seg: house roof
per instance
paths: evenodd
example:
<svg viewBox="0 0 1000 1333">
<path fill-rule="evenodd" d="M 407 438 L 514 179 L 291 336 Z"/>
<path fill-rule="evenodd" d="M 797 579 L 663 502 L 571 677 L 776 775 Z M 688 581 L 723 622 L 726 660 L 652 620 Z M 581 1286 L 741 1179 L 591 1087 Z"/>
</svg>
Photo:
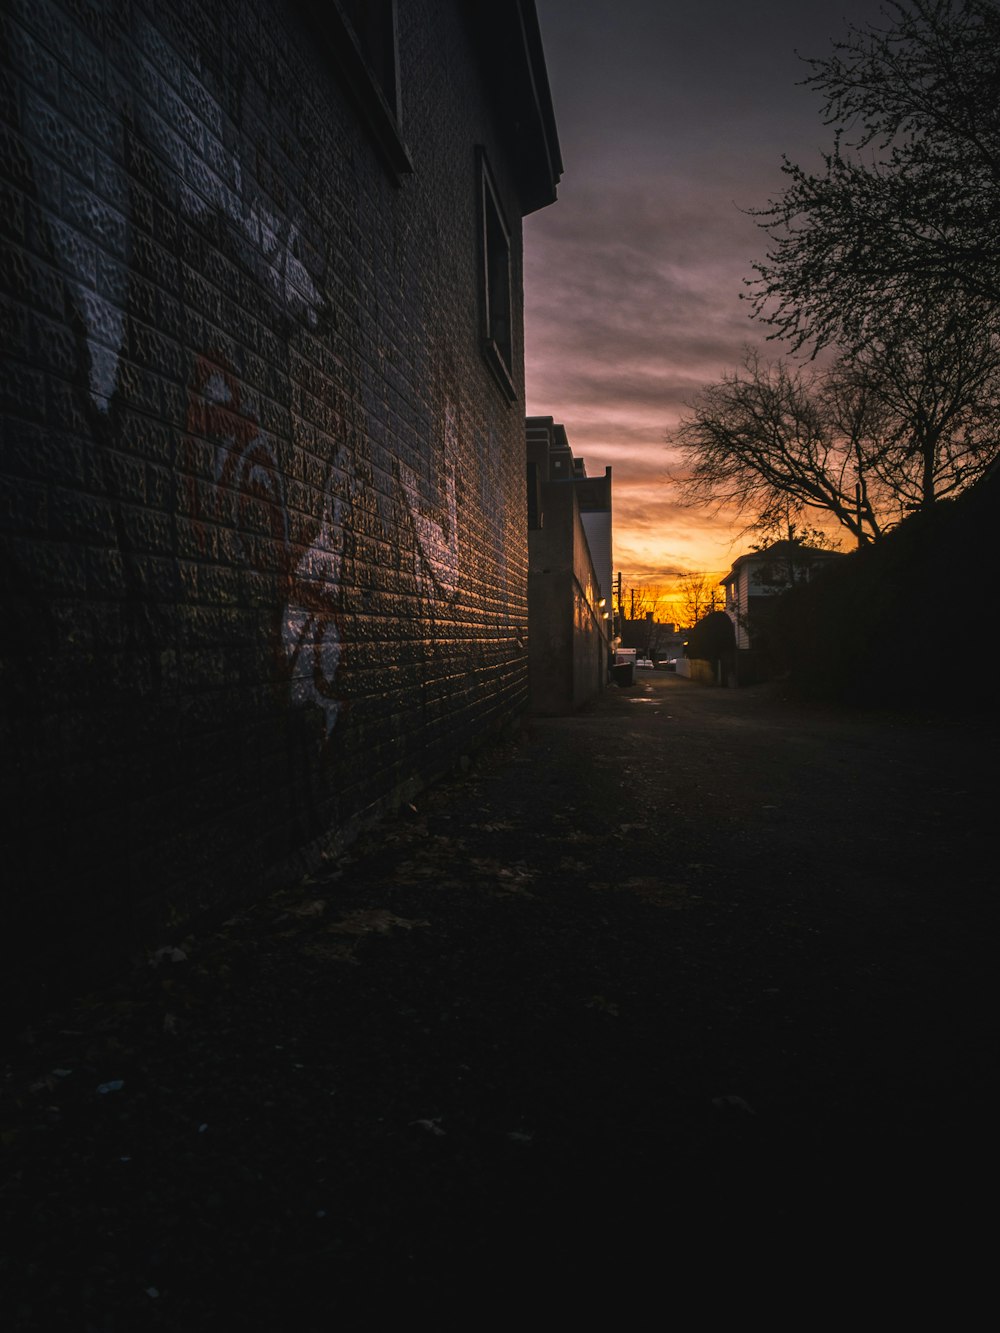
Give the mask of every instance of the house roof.
<svg viewBox="0 0 1000 1333">
<path fill-rule="evenodd" d="M 800 542 L 781 540 L 759 551 L 751 551 L 740 556 L 734 561 L 731 569 L 720 581 L 720 585 L 726 584 L 745 566 L 753 564 L 770 562 L 776 559 L 799 558 L 806 557 L 810 563 L 843 557 L 843 552 L 810 546 Z"/>
</svg>

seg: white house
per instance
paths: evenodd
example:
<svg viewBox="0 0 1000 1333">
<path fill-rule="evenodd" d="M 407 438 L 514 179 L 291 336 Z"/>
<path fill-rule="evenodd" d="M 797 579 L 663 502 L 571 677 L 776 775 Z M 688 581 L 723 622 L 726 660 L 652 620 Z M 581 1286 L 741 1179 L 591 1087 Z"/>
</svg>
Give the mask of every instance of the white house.
<svg viewBox="0 0 1000 1333">
<path fill-rule="evenodd" d="M 752 646 L 755 613 L 759 614 L 768 599 L 797 584 L 814 578 L 830 561 L 841 558 L 843 553 L 808 546 L 801 542 L 782 540 L 764 549 L 742 555 L 735 560 L 731 569 L 720 582 L 725 589 L 725 610 L 734 623 L 737 650 L 749 650 Z"/>
</svg>

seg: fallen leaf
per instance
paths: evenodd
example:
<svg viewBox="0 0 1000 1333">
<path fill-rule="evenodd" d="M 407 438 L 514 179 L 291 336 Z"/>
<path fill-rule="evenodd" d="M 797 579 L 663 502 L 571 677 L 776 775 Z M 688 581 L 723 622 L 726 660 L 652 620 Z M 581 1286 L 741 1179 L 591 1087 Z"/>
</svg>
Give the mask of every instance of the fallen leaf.
<svg viewBox="0 0 1000 1333">
<path fill-rule="evenodd" d="M 187 955 L 182 949 L 171 946 L 163 946 L 153 952 L 149 960 L 151 965 L 155 967 L 161 962 L 165 961 L 176 962 L 187 961 Z"/>
<path fill-rule="evenodd" d="M 325 910 L 325 903 L 321 900 L 312 900 L 297 907 L 293 907 L 289 908 L 290 913 L 296 916 L 304 918 L 315 917 L 322 915 Z"/>
<path fill-rule="evenodd" d="M 712 1099 L 712 1105 L 720 1110 L 735 1110 L 750 1115 L 756 1115 L 755 1111 L 745 1099 L 736 1095 L 725 1095 Z"/>
<path fill-rule="evenodd" d="M 441 1127 L 441 1117 L 436 1118 L 420 1119 L 409 1122 L 412 1126 L 420 1127 L 432 1134 L 436 1136 L 445 1136 L 446 1132 Z"/>
<path fill-rule="evenodd" d="M 411 920 L 400 917 L 384 909 L 362 909 L 351 913 L 346 917 L 325 927 L 327 933 L 339 933 L 351 935 L 362 935 L 372 933 L 386 933 L 395 928 L 409 930 L 430 925 L 426 920 Z"/>
</svg>

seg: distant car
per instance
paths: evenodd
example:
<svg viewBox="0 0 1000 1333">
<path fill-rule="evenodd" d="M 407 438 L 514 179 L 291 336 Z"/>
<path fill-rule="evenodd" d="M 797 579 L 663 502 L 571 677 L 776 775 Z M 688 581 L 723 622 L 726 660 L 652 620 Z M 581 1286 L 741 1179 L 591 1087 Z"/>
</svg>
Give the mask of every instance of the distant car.
<svg viewBox="0 0 1000 1333">
<path fill-rule="evenodd" d="M 637 668 L 653 669 L 654 665 L 651 659 L 647 658 L 637 658 L 635 664 Z"/>
<path fill-rule="evenodd" d="M 672 671 L 676 670 L 676 658 L 667 658 L 665 659 L 661 659 L 657 664 L 658 669 Z"/>
</svg>

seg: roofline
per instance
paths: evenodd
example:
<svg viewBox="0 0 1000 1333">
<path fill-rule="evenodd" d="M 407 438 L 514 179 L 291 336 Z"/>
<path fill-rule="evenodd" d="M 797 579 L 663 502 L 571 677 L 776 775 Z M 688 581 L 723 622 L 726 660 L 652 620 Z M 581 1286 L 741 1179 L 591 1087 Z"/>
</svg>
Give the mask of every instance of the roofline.
<svg viewBox="0 0 1000 1333">
<path fill-rule="evenodd" d="M 502 114 L 502 125 L 512 153 L 523 217 L 554 202 L 563 167 L 535 0 L 465 0 L 465 11 L 477 40 L 491 92 Z"/>
<path fill-rule="evenodd" d="M 731 568 L 719 582 L 718 587 L 726 584 L 735 573 L 744 565 L 751 562 L 766 559 L 770 556 L 781 558 L 785 552 L 780 549 L 788 546 L 788 542 L 783 540 L 759 551 L 753 551 L 745 553 L 734 560 Z M 845 556 L 845 552 L 795 543 L 795 549 L 813 556 L 819 555 L 823 558 L 835 558 Z"/>
<path fill-rule="evenodd" d="M 526 56 L 528 63 L 533 105 L 542 137 L 552 194 L 526 211 L 534 211 L 555 201 L 557 194 L 557 187 L 564 170 L 541 35 L 535 0 L 517 0 Z"/>
</svg>

